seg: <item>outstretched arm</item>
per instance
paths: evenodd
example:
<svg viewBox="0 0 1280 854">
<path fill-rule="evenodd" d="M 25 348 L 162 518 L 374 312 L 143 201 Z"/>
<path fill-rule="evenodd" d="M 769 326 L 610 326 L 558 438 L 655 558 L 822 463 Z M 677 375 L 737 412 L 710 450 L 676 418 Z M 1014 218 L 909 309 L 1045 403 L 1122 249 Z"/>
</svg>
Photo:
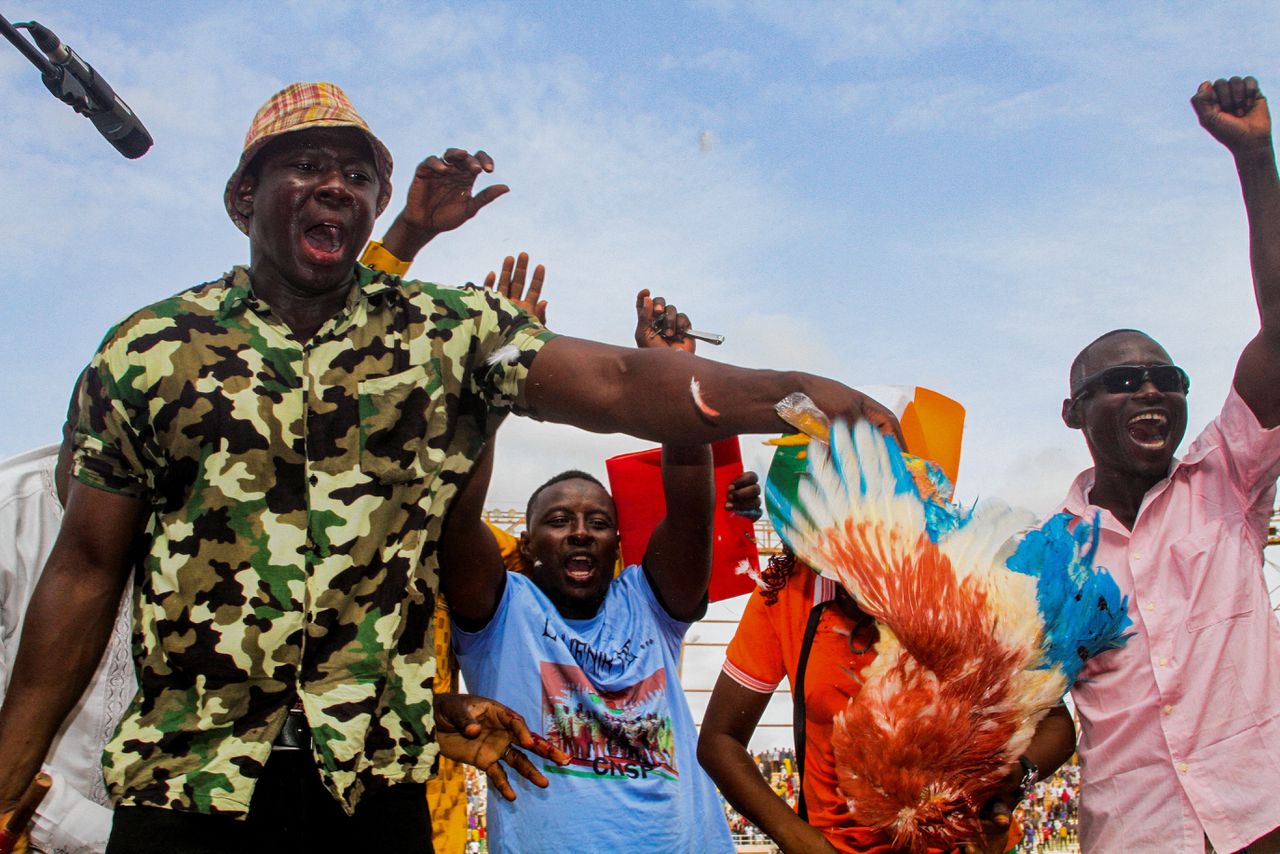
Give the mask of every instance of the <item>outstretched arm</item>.
<svg viewBox="0 0 1280 854">
<path fill-rule="evenodd" d="M 799 391 L 808 395 L 829 417 L 850 420 L 866 418 L 882 430 L 901 436 L 895 416 L 875 401 L 838 382 L 806 373 L 745 369 L 670 350 L 631 350 L 562 335 L 548 342 L 537 355 L 529 371 L 527 399 L 534 417 L 601 433 L 620 432 L 662 443 L 705 444 L 742 433 L 775 433 L 790 429 L 777 415 L 773 406 L 788 394 Z"/>
<path fill-rule="evenodd" d="M 1280 181 L 1277 176 L 1268 105 L 1253 76 L 1202 83 L 1191 101 L 1201 125 L 1233 154 L 1240 180 L 1250 229 L 1250 259 L 1261 326 L 1259 333 L 1247 344 L 1239 360 L 1234 380 L 1235 388 L 1265 428 L 1280 426 Z"/>
<path fill-rule="evenodd" d="M 431 155 L 417 166 L 404 209 L 398 214 L 382 241 L 384 248 L 407 265 L 426 244 L 440 233 L 458 228 L 484 207 L 509 191 L 508 186 L 500 184 L 488 187 L 473 195 L 475 181 L 481 172 L 491 173 L 494 168 L 493 160 L 483 151 L 477 151 L 474 155 L 462 149 L 450 148 L 441 156 Z"/>
</svg>

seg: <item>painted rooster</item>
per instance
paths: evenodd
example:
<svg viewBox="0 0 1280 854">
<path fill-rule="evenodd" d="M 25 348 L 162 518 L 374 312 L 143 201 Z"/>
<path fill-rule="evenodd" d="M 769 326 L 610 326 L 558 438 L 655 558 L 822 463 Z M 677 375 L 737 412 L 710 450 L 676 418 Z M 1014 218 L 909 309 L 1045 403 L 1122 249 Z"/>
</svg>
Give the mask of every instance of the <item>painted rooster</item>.
<svg viewBox="0 0 1280 854">
<path fill-rule="evenodd" d="M 936 467 L 901 453 L 895 441 L 862 422 L 851 429 L 838 423 L 830 430 L 830 445 L 810 443 L 808 469 L 793 503 L 775 488 L 768 491 L 769 512 L 782 538 L 803 561 L 841 584 L 879 624 L 878 656 L 862 673 L 863 687 L 834 722 L 833 743 L 840 788 L 857 823 L 883 830 L 899 848 L 915 852 L 947 847 L 981 835 L 979 809 L 997 790 L 1006 765 L 1024 752 L 1039 721 L 1066 694 L 1089 656 L 1122 645 L 1129 622 L 1119 589 L 1108 573 L 1091 568 L 1097 537 L 1095 526 L 1059 516 L 1035 531 L 1033 515 L 991 500 L 968 511 L 950 502 L 950 485 Z"/>
</svg>

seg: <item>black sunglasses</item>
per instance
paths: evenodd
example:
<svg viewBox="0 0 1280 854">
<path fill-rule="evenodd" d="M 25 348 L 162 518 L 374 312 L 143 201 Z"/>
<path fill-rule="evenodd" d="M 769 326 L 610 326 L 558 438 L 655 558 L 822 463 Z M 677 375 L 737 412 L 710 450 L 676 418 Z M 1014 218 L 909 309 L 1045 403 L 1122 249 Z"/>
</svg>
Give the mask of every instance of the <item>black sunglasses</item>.
<svg viewBox="0 0 1280 854">
<path fill-rule="evenodd" d="M 1189 392 L 1190 384 L 1189 376 L 1181 367 L 1171 365 L 1140 366 L 1136 365 L 1121 365 L 1108 368 L 1084 378 L 1077 386 L 1072 395 L 1073 399 L 1081 397 L 1096 385 L 1101 384 L 1107 392 L 1112 394 L 1133 393 L 1142 387 L 1149 379 L 1158 390 L 1165 393 L 1180 392 L 1185 394 Z"/>
</svg>

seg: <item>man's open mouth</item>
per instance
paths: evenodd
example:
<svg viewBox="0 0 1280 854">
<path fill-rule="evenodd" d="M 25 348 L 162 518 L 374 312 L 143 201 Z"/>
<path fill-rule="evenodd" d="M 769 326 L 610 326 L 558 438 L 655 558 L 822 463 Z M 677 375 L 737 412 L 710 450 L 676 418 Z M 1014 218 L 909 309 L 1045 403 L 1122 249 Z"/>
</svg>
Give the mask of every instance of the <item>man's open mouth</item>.
<svg viewBox="0 0 1280 854">
<path fill-rule="evenodd" d="M 1144 412 L 1133 417 L 1126 423 L 1126 430 L 1135 443 L 1144 448 L 1154 450 L 1162 449 L 1167 442 L 1169 434 L 1169 427 L 1168 418 L 1164 413 L 1156 412 Z"/>
<path fill-rule="evenodd" d="M 305 244 L 315 254 L 321 256 L 330 256 L 339 254 L 344 246 L 345 238 L 344 230 L 338 224 L 325 222 L 318 224 L 306 229 L 303 234 Z"/>
<path fill-rule="evenodd" d="M 578 582 L 589 580 L 594 574 L 596 567 L 596 562 L 593 557 L 582 555 L 576 555 L 568 558 L 565 562 L 565 571 L 570 579 Z"/>
</svg>

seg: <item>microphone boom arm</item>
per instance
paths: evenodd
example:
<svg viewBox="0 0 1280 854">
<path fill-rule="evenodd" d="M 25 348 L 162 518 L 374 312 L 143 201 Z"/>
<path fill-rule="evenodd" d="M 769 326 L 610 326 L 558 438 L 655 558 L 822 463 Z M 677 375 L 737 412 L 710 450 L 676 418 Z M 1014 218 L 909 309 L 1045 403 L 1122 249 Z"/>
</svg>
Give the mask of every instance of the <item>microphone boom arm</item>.
<svg viewBox="0 0 1280 854">
<path fill-rule="evenodd" d="M 145 153 L 154 142 L 141 122 L 128 106 L 95 70 L 46 28 L 34 21 L 13 25 L 0 15 L 0 31 L 40 70 L 42 81 L 50 93 L 90 120 L 101 134 L 125 157 L 135 159 Z M 27 29 L 35 39 L 35 46 L 16 31 L 20 28 Z"/>
</svg>

